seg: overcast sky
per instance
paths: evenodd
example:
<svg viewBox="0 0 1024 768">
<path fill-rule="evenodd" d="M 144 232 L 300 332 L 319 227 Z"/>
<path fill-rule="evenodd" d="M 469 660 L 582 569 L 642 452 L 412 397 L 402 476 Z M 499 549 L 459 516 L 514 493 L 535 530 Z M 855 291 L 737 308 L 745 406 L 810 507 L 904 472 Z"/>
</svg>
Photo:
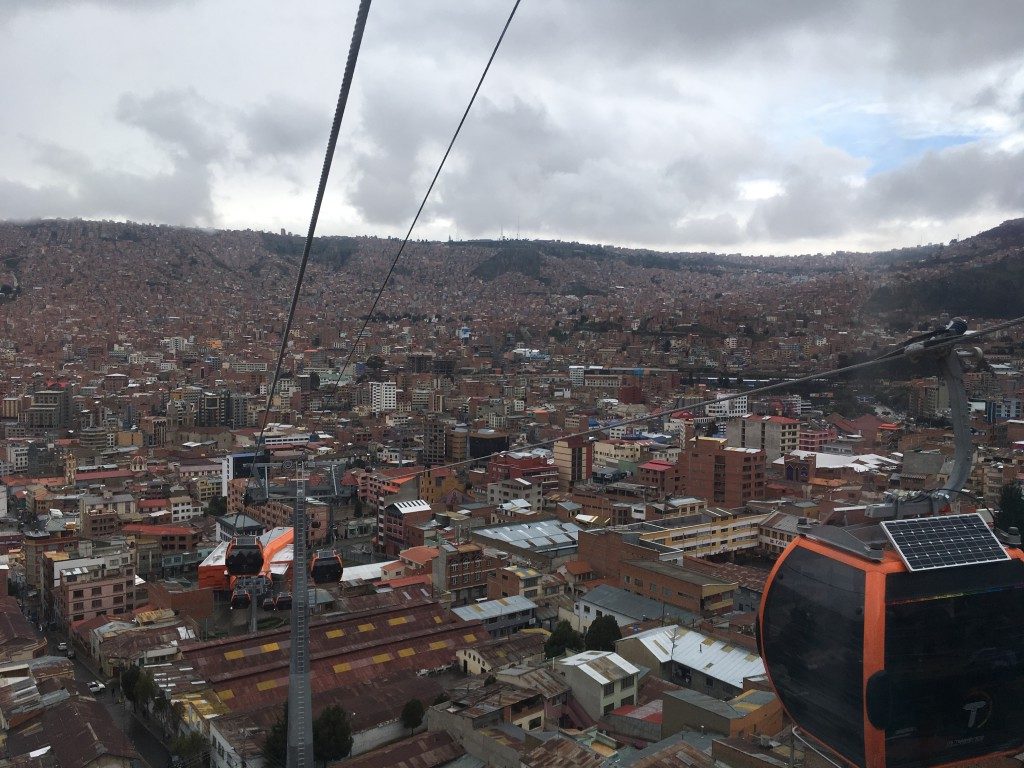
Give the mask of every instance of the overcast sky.
<svg viewBox="0 0 1024 768">
<path fill-rule="evenodd" d="M 771 0 L 524 0 L 415 236 L 443 239 L 513 235 L 692 250 L 762 253 L 806 253 L 912 245 L 965 236 L 1020 215 L 1024 203 L 1024 13 L 1018 0 L 832 2 Z M 139 0 L 107 1 L 0 0 L 0 218 L 79 217 L 305 232 L 355 15 L 356 0 Z M 372 7 L 319 231 L 323 234 L 403 234 L 512 4 L 510 0 L 377 0 Z"/>
</svg>

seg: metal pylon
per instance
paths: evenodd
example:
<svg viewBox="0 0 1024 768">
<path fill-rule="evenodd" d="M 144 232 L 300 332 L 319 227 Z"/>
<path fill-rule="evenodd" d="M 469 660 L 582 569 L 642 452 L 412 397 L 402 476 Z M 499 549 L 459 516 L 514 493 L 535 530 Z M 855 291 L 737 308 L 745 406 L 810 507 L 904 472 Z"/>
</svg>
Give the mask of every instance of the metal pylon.
<svg viewBox="0 0 1024 768">
<path fill-rule="evenodd" d="M 309 631 L 309 601 L 306 504 L 304 482 L 304 467 L 300 465 L 298 474 L 293 519 L 293 596 L 291 614 L 291 635 L 288 712 L 287 768 L 314 768 L 313 739 L 313 723 L 310 676 Z"/>
</svg>

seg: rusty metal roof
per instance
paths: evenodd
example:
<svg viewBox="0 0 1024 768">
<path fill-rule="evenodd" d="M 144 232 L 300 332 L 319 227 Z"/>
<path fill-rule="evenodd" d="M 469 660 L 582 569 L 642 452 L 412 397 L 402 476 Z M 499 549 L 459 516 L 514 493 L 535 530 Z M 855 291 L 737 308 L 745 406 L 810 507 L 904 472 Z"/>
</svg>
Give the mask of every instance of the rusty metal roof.
<svg viewBox="0 0 1024 768">
<path fill-rule="evenodd" d="M 605 757 L 573 740 L 562 736 L 559 736 L 546 741 L 522 757 L 522 765 L 526 768 L 599 768 L 604 765 Z"/>
<path fill-rule="evenodd" d="M 340 762 L 328 764 L 329 768 L 336 766 L 348 768 L 439 768 L 464 754 L 464 750 L 446 732 L 425 732 L 373 751 L 355 758 L 350 758 Z"/>
<path fill-rule="evenodd" d="M 311 675 L 314 696 L 320 696 L 334 689 L 450 667 L 454 663 L 457 650 L 488 640 L 489 636 L 481 624 L 456 621 L 437 602 L 410 607 L 397 607 L 377 613 L 338 617 L 314 624 L 310 629 Z M 233 711 L 252 709 L 282 701 L 287 697 L 290 636 L 286 630 L 191 645 L 183 648 L 183 659 L 168 666 L 206 680 L 218 699 Z"/>
</svg>

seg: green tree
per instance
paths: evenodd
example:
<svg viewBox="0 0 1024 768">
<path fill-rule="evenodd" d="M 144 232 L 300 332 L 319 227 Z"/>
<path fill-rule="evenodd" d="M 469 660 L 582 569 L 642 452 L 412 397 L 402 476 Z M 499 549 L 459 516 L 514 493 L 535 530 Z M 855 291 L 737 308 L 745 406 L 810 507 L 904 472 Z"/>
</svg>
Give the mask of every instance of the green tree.
<svg viewBox="0 0 1024 768">
<path fill-rule="evenodd" d="M 137 701 L 137 697 L 136 688 L 141 675 L 141 670 L 135 665 L 129 667 L 120 674 L 120 685 L 126 700 L 132 703 L 133 708 Z"/>
<path fill-rule="evenodd" d="M 350 723 L 346 712 L 341 706 L 332 705 L 325 708 L 314 721 L 313 726 L 314 752 L 315 759 L 324 763 L 342 758 L 348 755 L 352 749 L 353 741 Z"/>
<path fill-rule="evenodd" d="M 568 650 L 581 651 L 585 648 L 582 635 L 573 629 L 567 620 L 562 620 L 548 638 L 544 647 L 546 658 L 552 658 L 560 656 Z"/>
<path fill-rule="evenodd" d="M 135 698 L 143 707 L 148 706 L 151 702 L 155 700 L 160 690 L 151 674 L 144 669 L 139 671 L 139 678 L 135 685 Z"/>
<path fill-rule="evenodd" d="M 400 718 L 403 726 L 411 731 L 420 726 L 423 720 L 425 709 L 423 702 L 418 699 L 414 698 L 407 701 L 401 712 Z"/>
<path fill-rule="evenodd" d="M 226 497 L 220 496 L 214 496 L 207 505 L 204 514 L 215 517 L 220 517 L 227 514 L 227 501 Z"/>
<path fill-rule="evenodd" d="M 263 745 L 262 752 L 265 762 L 269 765 L 285 765 L 287 757 L 287 725 L 288 705 L 286 700 L 283 706 L 283 712 L 267 732 Z"/>
<path fill-rule="evenodd" d="M 1002 486 L 1000 493 L 999 509 L 995 516 L 996 527 L 1004 531 L 1008 531 L 1010 527 L 1015 527 L 1024 534 L 1024 489 L 1019 481 Z"/>
<path fill-rule="evenodd" d="M 194 732 L 189 732 L 188 734 L 175 737 L 172 741 L 170 747 L 172 753 L 182 758 L 182 762 L 188 762 L 201 755 L 207 750 L 207 743 L 205 738 L 201 734 Z"/>
<path fill-rule="evenodd" d="M 615 651 L 615 641 L 621 638 L 621 633 L 615 618 L 609 615 L 605 615 L 594 619 L 587 631 L 584 639 L 586 650 Z"/>
</svg>

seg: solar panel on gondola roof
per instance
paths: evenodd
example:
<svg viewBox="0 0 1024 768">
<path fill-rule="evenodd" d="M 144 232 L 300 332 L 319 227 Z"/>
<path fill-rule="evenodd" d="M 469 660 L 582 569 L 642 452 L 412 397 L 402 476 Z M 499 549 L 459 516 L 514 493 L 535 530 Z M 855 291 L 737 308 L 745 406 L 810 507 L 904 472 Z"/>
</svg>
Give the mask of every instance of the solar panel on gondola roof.
<svg viewBox="0 0 1024 768">
<path fill-rule="evenodd" d="M 973 513 L 967 514 L 885 521 L 880 524 L 909 571 L 921 571 L 1010 560 L 1006 552 L 980 515 Z"/>
</svg>

